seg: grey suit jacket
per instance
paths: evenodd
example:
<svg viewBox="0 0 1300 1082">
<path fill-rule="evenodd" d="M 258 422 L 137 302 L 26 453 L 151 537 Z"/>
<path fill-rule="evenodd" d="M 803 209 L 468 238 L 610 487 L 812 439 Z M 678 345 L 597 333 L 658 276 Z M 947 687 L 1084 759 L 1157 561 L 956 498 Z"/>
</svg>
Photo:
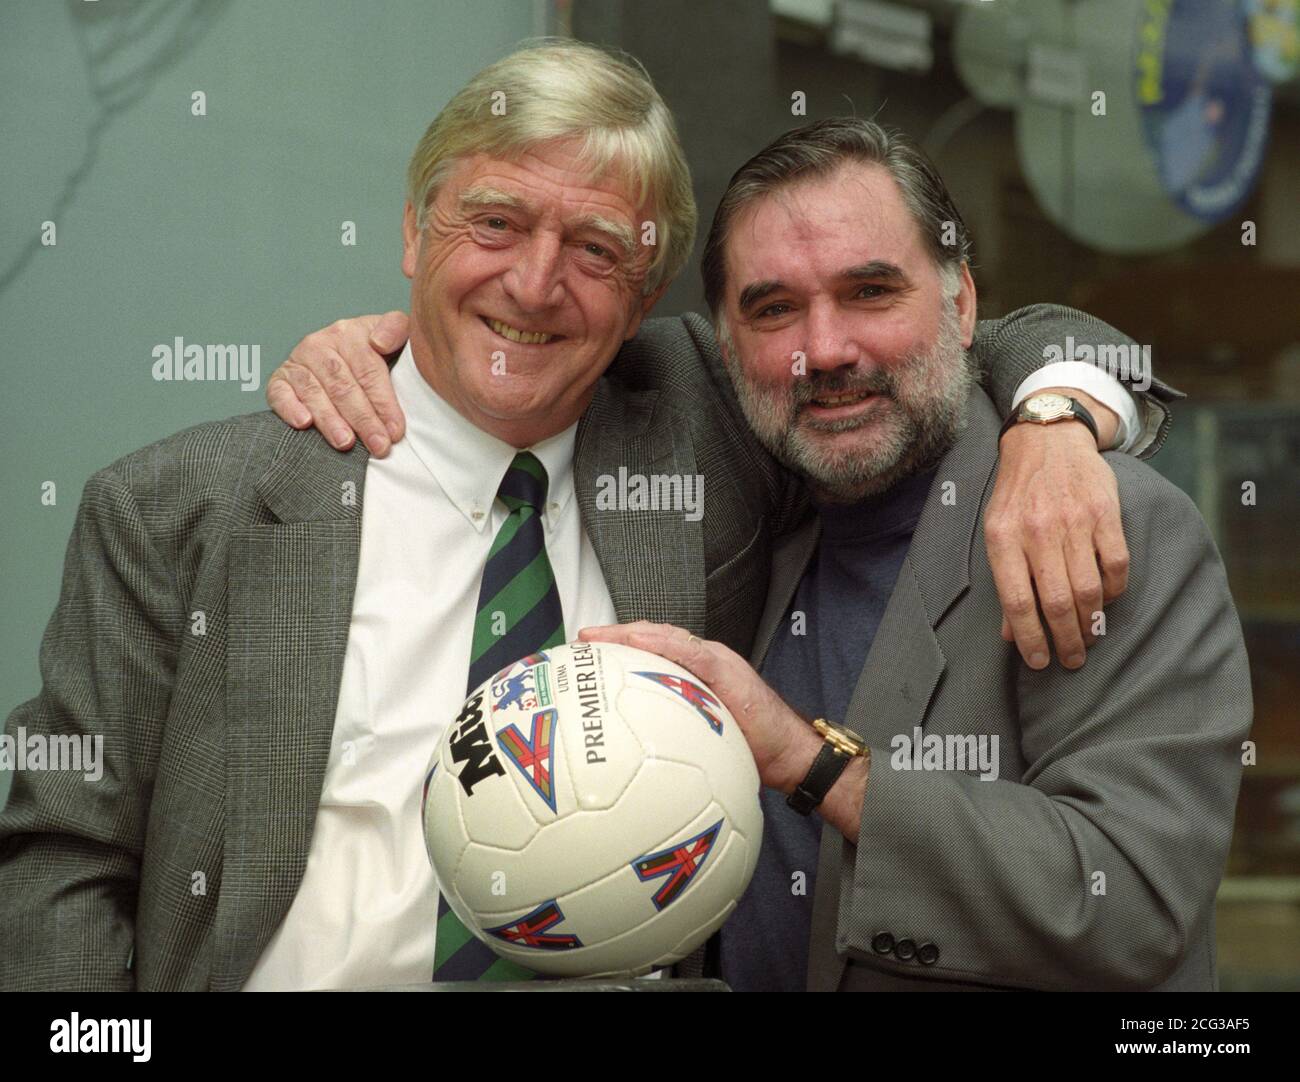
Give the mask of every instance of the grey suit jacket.
<svg viewBox="0 0 1300 1082">
<path fill-rule="evenodd" d="M 1208 990 L 1215 987 L 1214 899 L 1226 860 L 1252 704 L 1244 642 L 1219 555 L 1192 500 L 1141 462 L 1119 453 L 1105 456 L 1117 476 L 1131 568 L 1127 593 L 1107 607 L 1105 632 L 1080 670 L 1031 671 L 996 633 L 1002 615 L 985 552 L 982 519 L 995 476 L 998 415 L 982 390 L 972 392 L 969 425 L 942 463 L 843 722 L 871 744 L 872 760 L 857 843 L 825 824 L 815 892 L 809 990 L 945 990 L 986 988 Z M 977 771 L 904 770 L 895 737 L 997 736 L 998 779 L 981 781 Z M 817 544 L 817 523 L 811 519 L 779 546 L 755 655 L 759 662 L 776 635 L 785 632 L 787 606 Z"/>
<path fill-rule="evenodd" d="M 7 732 L 104 735 L 105 774 L 95 784 L 67 772 L 19 771 L 0 821 L 0 989 L 238 989 L 287 911 L 304 873 L 330 746 L 358 563 L 366 452 L 335 453 L 315 432 L 295 432 L 263 412 L 198 426 L 133 453 L 93 476 L 85 488 L 66 559 L 61 597 L 41 645 L 41 693 L 9 715 Z M 706 320 L 688 317 L 648 321 L 608 370 L 578 428 L 574 487 L 620 621 L 641 618 L 674 623 L 748 653 L 767 588 L 774 539 L 797 521 L 804 505 L 797 486 L 759 448 L 741 417 Z M 1042 348 L 1065 338 L 1127 341 L 1089 316 L 1040 306 L 983 326 L 973 353 L 1004 408 L 1018 382 L 1042 363 Z M 704 521 L 691 523 L 681 514 L 596 510 L 597 476 L 623 466 L 632 472 L 705 475 Z M 1155 398 L 1176 395 L 1157 384 Z"/>
</svg>

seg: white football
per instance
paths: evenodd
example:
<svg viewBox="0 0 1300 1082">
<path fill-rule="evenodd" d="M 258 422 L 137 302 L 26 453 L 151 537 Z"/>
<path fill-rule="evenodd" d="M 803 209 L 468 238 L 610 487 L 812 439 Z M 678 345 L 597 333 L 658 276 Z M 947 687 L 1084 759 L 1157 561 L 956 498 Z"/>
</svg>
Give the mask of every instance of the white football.
<svg viewBox="0 0 1300 1082">
<path fill-rule="evenodd" d="M 758 773 L 742 732 L 723 704 L 687 670 L 649 652 L 615 644 L 571 643 L 522 659 L 500 672 L 471 695 L 441 741 L 425 775 L 423 809 L 426 844 L 440 887 L 460 921 L 499 955 L 545 976 L 639 975 L 687 956 L 731 914 L 755 870 L 762 834 Z"/>
</svg>

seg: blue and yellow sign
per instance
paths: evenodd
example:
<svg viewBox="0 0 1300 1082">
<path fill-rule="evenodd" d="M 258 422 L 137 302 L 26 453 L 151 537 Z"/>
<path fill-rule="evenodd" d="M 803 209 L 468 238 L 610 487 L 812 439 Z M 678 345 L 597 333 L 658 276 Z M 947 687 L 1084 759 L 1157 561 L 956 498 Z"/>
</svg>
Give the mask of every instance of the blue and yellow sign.
<svg viewBox="0 0 1300 1082">
<path fill-rule="evenodd" d="M 1265 43 L 1280 65 L 1286 54 L 1286 38 L 1273 23 L 1265 34 L 1251 20 L 1251 9 L 1269 8 L 1275 18 L 1288 7 L 1294 17 L 1295 0 L 1249 0 L 1144 0 L 1140 16 L 1135 67 L 1136 91 L 1146 143 L 1154 158 L 1160 185 L 1171 200 L 1198 219 L 1215 223 L 1232 214 L 1250 194 L 1264 159 L 1272 97 L 1272 81 L 1258 66 L 1261 46 Z M 1289 42 L 1294 56 L 1294 36 Z"/>
</svg>

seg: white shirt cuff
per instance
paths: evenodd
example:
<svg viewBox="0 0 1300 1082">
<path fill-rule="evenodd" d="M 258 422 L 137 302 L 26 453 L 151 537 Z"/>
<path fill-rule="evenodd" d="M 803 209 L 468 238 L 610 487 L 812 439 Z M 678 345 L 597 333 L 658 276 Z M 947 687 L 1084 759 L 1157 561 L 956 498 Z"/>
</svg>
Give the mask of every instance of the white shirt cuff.
<svg viewBox="0 0 1300 1082">
<path fill-rule="evenodd" d="M 1133 393 L 1116 378 L 1093 364 L 1079 361 L 1061 361 L 1047 364 L 1034 372 L 1019 385 L 1013 398 L 1012 409 L 1016 409 L 1023 400 L 1039 390 L 1050 387 L 1068 387 L 1084 392 L 1113 411 L 1118 417 L 1118 426 L 1114 444 L 1110 449 L 1131 453 L 1149 426 L 1140 422 L 1137 398 Z"/>
</svg>

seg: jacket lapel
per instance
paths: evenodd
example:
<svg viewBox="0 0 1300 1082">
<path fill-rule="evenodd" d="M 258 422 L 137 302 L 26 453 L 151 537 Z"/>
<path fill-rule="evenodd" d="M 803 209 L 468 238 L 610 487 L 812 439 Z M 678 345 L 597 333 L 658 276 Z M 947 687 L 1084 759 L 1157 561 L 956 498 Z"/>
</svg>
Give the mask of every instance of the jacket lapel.
<svg viewBox="0 0 1300 1082">
<path fill-rule="evenodd" d="M 267 522 L 234 532 L 229 554 L 226 764 L 226 821 L 221 892 L 216 918 L 212 989 L 239 990 L 290 906 L 304 873 L 330 749 L 358 566 L 363 486 L 368 455 L 359 442 L 347 455 L 334 451 L 314 432 L 287 432 L 278 457 L 255 485 Z"/>
<path fill-rule="evenodd" d="M 820 523 L 815 515 L 810 517 L 779 543 L 773 555 L 771 574 L 766 602 L 755 636 L 751 662 L 755 669 L 760 669 L 777 631 L 784 619 L 799 584 L 815 551 L 820 534 Z"/>
<path fill-rule="evenodd" d="M 970 563 L 982 508 L 990 493 L 997 459 L 998 418 L 987 395 L 976 387 L 969 398 L 966 428 L 940 464 L 893 591 L 852 696 L 845 724 L 878 750 L 888 748 L 893 737 L 921 728 L 947 662 L 933 630 L 970 584 Z M 844 957 L 837 953 L 837 930 L 846 918 L 845 903 L 851 896 L 857 848 L 834 829 L 822 830 L 808 974 L 809 991 L 835 991 L 844 968 Z M 872 770 L 889 769 L 887 760 L 873 762 Z M 866 800 L 872 798 L 869 779 Z"/>
<path fill-rule="evenodd" d="M 683 511 L 638 509 L 626 506 L 621 498 L 636 477 L 649 478 L 655 474 L 694 478 L 697 472 L 693 443 L 688 428 L 663 410 L 657 390 L 629 391 L 604 378 L 578 425 L 575 447 L 574 480 L 584 525 L 598 558 L 620 623 L 640 619 L 675 624 L 702 636 L 705 630 L 705 580 L 702 521 L 688 521 Z"/>
</svg>

